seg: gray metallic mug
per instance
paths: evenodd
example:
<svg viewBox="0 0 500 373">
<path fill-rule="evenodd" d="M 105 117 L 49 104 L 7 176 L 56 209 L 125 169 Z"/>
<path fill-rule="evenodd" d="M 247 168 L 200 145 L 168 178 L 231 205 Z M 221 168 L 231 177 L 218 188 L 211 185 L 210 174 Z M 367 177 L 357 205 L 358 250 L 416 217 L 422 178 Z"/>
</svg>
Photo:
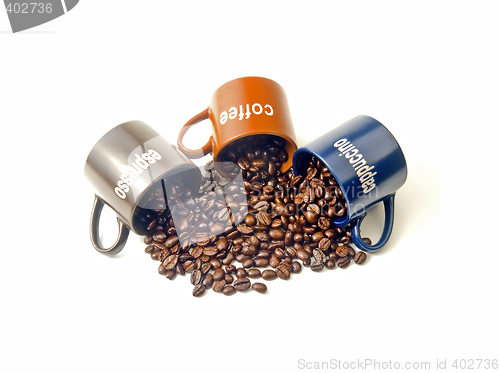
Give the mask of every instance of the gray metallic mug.
<svg viewBox="0 0 500 373">
<path fill-rule="evenodd" d="M 90 231 L 91 242 L 96 250 L 107 255 L 115 255 L 122 250 L 127 240 L 130 230 L 139 235 L 145 235 L 149 232 L 144 222 L 139 215 L 152 206 L 147 197 L 152 191 L 162 187 L 164 208 L 172 198 L 168 198 L 167 190 L 171 191 L 176 188 L 191 187 L 194 191 L 199 188 L 201 181 L 200 169 L 175 147 L 168 142 L 146 123 L 139 121 L 129 121 L 117 126 L 105 134 L 96 144 L 91 151 L 87 159 L 84 170 L 86 176 L 96 191 L 94 203 L 91 214 Z M 109 248 L 102 247 L 99 237 L 99 223 L 101 212 L 105 204 L 112 208 L 118 216 L 119 233 L 116 242 Z"/>
</svg>

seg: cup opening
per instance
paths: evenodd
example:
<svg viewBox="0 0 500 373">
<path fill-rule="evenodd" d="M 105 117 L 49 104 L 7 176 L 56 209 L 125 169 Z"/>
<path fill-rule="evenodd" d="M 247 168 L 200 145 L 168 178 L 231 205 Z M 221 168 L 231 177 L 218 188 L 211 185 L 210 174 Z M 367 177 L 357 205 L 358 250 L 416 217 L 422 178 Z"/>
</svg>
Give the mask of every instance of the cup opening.
<svg viewBox="0 0 500 373">
<path fill-rule="evenodd" d="M 228 174 L 228 170 L 223 170 L 220 166 L 227 162 L 232 162 L 235 167 L 247 172 L 249 168 L 254 167 L 264 170 L 270 171 L 273 173 L 278 170 L 284 172 L 292 167 L 292 156 L 297 147 L 293 140 L 281 135 L 266 133 L 254 133 L 256 134 L 246 135 L 233 139 L 224 146 L 214 157 L 218 171 L 225 176 Z M 238 165 L 238 161 L 243 158 L 249 162 L 248 167 Z M 265 164 L 260 162 L 264 160 Z"/>
<path fill-rule="evenodd" d="M 318 154 L 308 149 L 303 148 L 299 148 L 294 154 L 293 159 L 293 167 L 294 175 L 300 175 L 305 178 L 307 174 L 307 170 L 309 166 L 309 162 L 313 156 L 320 160 L 328 169 L 332 174 L 341 190 L 342 194 L 345 199 L 347 207 L 347 212 L 342 216 L 331 220 L 336 226 L 341 227 L 345 226 L 350 223 L 351 209 L 347 193 L 342 183 L 339 182 L 339 178 L 336 174 L 323 158 Z"/>
<path fill-rule="evenodd" d="M 198 191 L 201 181 L 201 177 L 200 170 L 194 165 L 179 165 L 160 176 L 146 189 L 138 199 L 133 214 L 132 229 L 139 235 L 147 235 L 151 234 L 160 226 L 165 225 L 165 220 L 171 207 L 179 202 L 183 202 Z"/>
</svg>

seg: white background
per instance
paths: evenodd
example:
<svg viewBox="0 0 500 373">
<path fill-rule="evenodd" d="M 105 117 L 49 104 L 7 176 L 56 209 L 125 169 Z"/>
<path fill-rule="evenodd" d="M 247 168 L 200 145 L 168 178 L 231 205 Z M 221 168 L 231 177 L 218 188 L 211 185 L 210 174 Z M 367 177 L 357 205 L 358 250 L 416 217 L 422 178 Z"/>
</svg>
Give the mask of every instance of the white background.
<svg viewBox="0 0 500 373">
<path fill-rule="evenodd" d="M 0 372 L 133 372 L 210 370 L 280 372 L 300 370 L 305 363 L 373 359 L 379 362 L 446 362 L 449 371 L 454 359 L 500 359 L 498 287 L 500 278 L 496 221 L 497 163 L 492 153 L 498 124 L 500 3 L 496 1 L 453 2 L 421 1 L 297 1 L 277 2 L 84 0 L 61 18 L 19 34 L 11 34 L 6 12 L 0 11 L 1 240 L 0 245 Z M 378 254 L 370 256 L 365 265 L 316 273 L 306 270 L 289 280 L 268 282 L 268 295 L 252 292 L 225 297 L 212 291 L 200 299 L 192 297 L 189 277 L 177 277 L 172 283 L 157 273 L 158 262 L 151 261 L 140 238 L 132 234 L 122 253 L 111 259 L 97 253 L 90 244 L 88 230 L 93 191 L 82 172 L 87 153 L 105 132 L 126 120 L 139 119 L 149 123 L 174 144 L 181 125 L 207 106 L 213 91 L 229 80 L 248 75 L 264 76 L 280 83 L 287 92 L 299 146 L 357 115 L 371 115 L 386 125 L 398 140 L 407 158 L 409 177 L 396 198 L 396 218 L 392 239 Z M 383 209 L 376 207 L 363 224 L 363 234 L 376 238 Z M 204 145 L 211 129 L 206 122 L 188 140 L 193 145 Z M 114 216 L 107 210 L 105 242 L 113 242 L 116 229 Z"/>
</svg>

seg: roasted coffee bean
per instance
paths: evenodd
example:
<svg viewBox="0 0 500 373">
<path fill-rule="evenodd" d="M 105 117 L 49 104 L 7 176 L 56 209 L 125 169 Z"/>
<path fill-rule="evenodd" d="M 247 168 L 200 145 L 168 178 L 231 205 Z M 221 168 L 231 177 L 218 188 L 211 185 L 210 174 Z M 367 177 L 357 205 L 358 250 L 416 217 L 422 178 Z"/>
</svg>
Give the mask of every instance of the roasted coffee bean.
<svg viewBox="0 0 500 373">
<path fill-rule="evenodd" d="M 164 265 L 165 269 L 169 270 L 173 268 L 174 268 L 177 263 L 178 259 L 179 256 L 176 254 L 168 256 L 163 262 L 163 267 Z"/>
<path fill-rule="evenodd" d="M 212 286 L 212 290 L 216 292 L 221 292 L 222 290 L 226 285 L 226 281 L 223 279 L 224 280 L 214 281 Z"/>
<path fill-rule="evenodd" d="M 265 267 L 269 264 L 269 260 L 265 258 L 258 258 L 254 259 L 254 265 L 257 267 Z"/>
<path fill-rule="evenodd" d="M 209 273 L 210 274 L 206 274 L 202 281 L 202 284 L 208 289 L 210 289 L 211 288 L 214 281 L 213 279 L 213 275 Z"/>
<path fill-rule="evenodd" d="M 253 259 L 249 258 L 247 259 L 242 262 L 242 266 L 245 268 L 250 268 L 254 266 L 255 264 Z"/>
<path fill-rule="evenodd" d="M 372 242 L 370 238 L 366 237 L 362 238 L 362 241 L 367 245 L 372 245 Z"/>
<path fill-rule="evenodd" d="M 165 269 L 165 268 L 161 263 L 160 266 L 158 268 L 158 273 L 161 275 L 165 275 L 167 271 L 167 269 Z"/>
<path fill-rule="evenodd" d="M 245 268 L 238 268 L 236 271 L 236 277 L 239 278 L 245 277 L 247 276 L 247 272 Z"/>
<path fill-rule="evenodd" d="M 232 274 L 236 272 L 236 268 L 235 266 L 230 264 L 231 265 L 227 265 L 224 270 L 225 270 L 226 273 L 231 274 Z"/>
<path fill-rule="evenodd" d="M 325 230 L 329 229 L 330 225 L 330 220 L 325 217 L 320 217 L 318 221 L 318 227 L 323 230 Z"/>
<path fill-rule="evenodd" d="M 237 226 L 237 229 L 240 233 L 245 234 L 249 234 L 253 232 L 255 228 L 244 225 L 241 225 L 241 224 Z"/>
<path fill-rule="evenodd" d="M 312 271 L 318 272 L 322 270 L 323 270 L 324 266 L 323 262 L 316 260 L 317 259 L 313 257 L 311 260 L 310 267 Z"/>
<path fill-rule="evenodd" d="M 353 247 L 350 246 L 350 245 L 346 245 L 349 246 L 349 254 L 348 254 L 351 259 L 353 259 L 356 253 L 356 252 Z"/>
<path fill-rule="evenodd" d="M 236 292 L 236 288 L 232 285 L 227 285 L 222 289 L 222 293 L 227 296 L 229 296 L 235 293 Z"/>
<path fill-rule="evenodd" d="M 274 270 L 266 269 L 268 270 L 264 270 L 261 275 L 262 279 L 267 280 L 273 280 L 277 278 L 277 275 L 275 271 Z"/>
<path fill-rule="evenodd" d="M 336 250 L 335 251 L 336 253 L 340 258 L 347 257 L 349 253 L 349 246 L 347 245 L 341 245 L 343 246 L 338 246 Z"/>
<path fill-rule="evenodd" d="M 364 263 L 366 259 L 366 255 L 365 252 L 361 251 L 359 251 L 355 254 L 354 258 L 354 262 L 359 265 Z"/>
<path fill-rule="evenodd" d="M 262 294 L 267 292 L 267 286 L 265 284 L 257 282 L 256 282 L 252 284 L 252 289 L 257 292 Z"/>
<path fill-rule="evenodd" d="M 335 267 L 335 263 L 334 260 L 330 259 L 328 259 L 325 263 L 325 267 L 328 269 L 333 269 Z"/>
<path fill-rule="evenodd" d="M 315 260 L 319 262 L 324 264 L 326 262 L 327 258 L 323 251 L 322 251 L 318 249 L 313 249 L 313 256 Z"/>
<path fill-rule="evenodd" d="M 213 273 L 213 277 L 214 281 L 219 281 L 223 279 L 224 279 L 225 273 L 225 271 L 221 268 L 217 268 Z"/>
<path fill-rule="evenodd" d="M 244 223 L 248 226 L 252 226 L 256 224 L 257 219 L 252 215 L 247 215 L 244 220 Z M 241 230 L 240 231 L 241 233 Z"/>
<path fill-rule="evenodd" d="M 248 277 L 253 278 L 260 278 L 261 276 L 261 272 L 260 270 L 256 268 L 253 268 L 248 270 Z"/>
<path fill-rule="evenodd" d="M 196 285 L 201 284 L 203 277 L 202 273 L 200 270 L 196 269 L 191 274 L 190 278 L 191 284 Z"/>
<path fill-rule="evenodd" d="M 339 268 L 347 268 L 345 267 L 349 266 L 351 259 L 347 256 L 346 256 L 338 259 L 337 264 Z"/>
<path fill-rule="evenodd" d="M 251 283 L 249 279 L 245 277 L 241 278 L 239 278 L 234 282 L 234 286 L 236 290 L 241 291 L 243 291 L 247 289 L 251 286 Z"/>
<path fill-rule="evenodd" d="M 331 240 L 325 237 L 321 239 L 318 244 L 318 248 L 323 251 L 326 251 L 330 248 L 331 244 Z"/>
<path fill-rule="evenodd" d="M 176 277 L 177 274 L 175 270 L 167 270 L 165 276 L 167 279 L 172 280 Z"/>
<path fill-rule="evenodd" d="M 301 248 L 296 251 L 296 253 L 298 258 L 303 261 L 307 260 L 310 256 L 310 254 L 303 248 Z"/>
<path fill-rule="evenodd" d="M 231 284 L 234 280 L 233 276 L 231 274 L 227 273 L 226 273 L 224 277 L 224 278 L 226 282 L 226 284 Z"/>
<path fill-rule="evenodd" d="M 144 237 L 144 242 L 146 245 L 150 245 L 153 241 L 153 237 L 151 236 L 148 236 Z"/>
<path fill-rule="evenodd" d="M 284 265 L 280 264 L 275 270 L 276 274 L 280 279 L 285 280 L 289 279 L 290 277 L 290 273 L 289 271 Z"/>
<path fill-rule="evenodd" d="M 197 284 L 193 289 L 192 295 L 195 297 L 199 297 L 203 295 L 204 294 L 206 289 L 204 285 L 200 284 Z"/>
<path fill-rule="evenodd" d="M 291 265 L 292 269 L 292 272 L 295 273 L 300 273 L 302 268 L 301 264 L 297 261 L 293 261 Z"/>
<path fill-rule="evenodd" d="M 271 225 L 272 221 L 271 217 L 267 212 L 263 211 L 259 211 L 257 214 L 257 221 L 262 225 L 267 226 Z"/>
</svg>

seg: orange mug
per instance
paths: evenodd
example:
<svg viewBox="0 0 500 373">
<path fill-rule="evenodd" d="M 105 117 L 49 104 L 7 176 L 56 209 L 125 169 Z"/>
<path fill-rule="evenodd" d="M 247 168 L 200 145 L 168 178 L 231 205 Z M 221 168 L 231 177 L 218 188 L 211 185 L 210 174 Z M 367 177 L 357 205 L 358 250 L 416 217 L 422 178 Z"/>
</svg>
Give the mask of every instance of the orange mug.
<svg viewBox="0 0 500 373">
<path fill-rule="evenodd" d="M 213 95 L 209 107 L 189 120 L 182 128 L 178 136 L 178 148 L 189 158 L 200 158 L 211 153 L 216 164 L 222 161 L 220 156 L 223 149 L 234 141 L 248 136 L 261 135 L 273 135 L 279 137 L 286 141 L 285 150 L 288 155 L 288 159 L 281 167 L 282 172 L 292 167 L 292 156 L 297 148 L 295 133 L 292 122 L 287 99 L 283 88 L 277 83 L 269 79 L 260 77 L 243 77 L 231 81 L 218 88 Z M 213 134 L 203 147 L 195 150 L 186 148 L 181 140 L 192 125 L 209 118 L 213 126 Z"/>
</svg>

